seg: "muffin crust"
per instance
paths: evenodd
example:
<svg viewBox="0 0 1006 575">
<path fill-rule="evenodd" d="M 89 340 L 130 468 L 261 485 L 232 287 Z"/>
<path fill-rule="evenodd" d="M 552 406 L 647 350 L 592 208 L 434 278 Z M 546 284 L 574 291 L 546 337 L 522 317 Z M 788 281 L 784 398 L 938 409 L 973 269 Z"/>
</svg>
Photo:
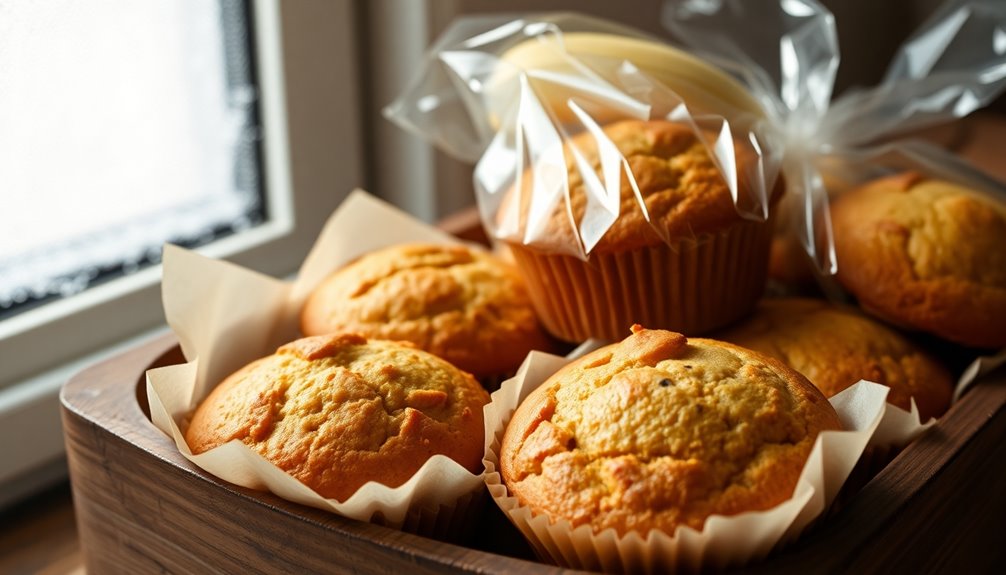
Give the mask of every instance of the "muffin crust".
<svg viewBox="0 0 1006 575">
<path fill-rule="evenodd" d="M 909 173 L 872 182 L 837 199 L 832 208 L 839 281 L 858 298 L 863 308 L 893 323 L 932 333 L 947 340 L 975 347 L 1006 347 L 1006 205 L 956 185 Z"/>
<path fill-rule="evenodd" d="M 301 339 L 281 347 L 275 354 L 252 362 L 219 384 L 196 410 L 184 436 L 196 455 L 232 440 L 239 440 L 323 496 L 343 501 L 369 480 L 395 487 L 404 483 L 434 454 L 447 455 L 475 474 L 481 472 L 484 447 L 483 405 L 488 403 L 488 395 L 472 377 L 440 359 L 407 344 L 369 339 L 357 334 L 343 333 Z"/>
<path fill-rule="evenodd" d="M 531 349 L 547 350 L 552 347 L 540 326 L 522 279 L 513 266 L 482 251 L 464 246 L 410 244 L 390 247 L 367 255 L 332 274 L 310 295 L 301 312 L 301 328 L 305 335 L 316 335 L 343 330 L 358 332 L 374 338 L 408 341 L 479 377 L 489 377 L 514 372 Z"/>
<path fill-rule="evenodd" d="M 604 149 L 612 145 L 625 160 L 632 178 L 622 170 L 618 216 L 590 252 L 606 253 L 627 251 L 716 233 L 742 220 L 735 207 L 730 190 L 704 146 L 690 126 L 675 122 L 656 120 L 625 120 L 603 126 L 604 139 L 599 150 L 597 137 L 592 132 L 583 132 L 569 139 L 564 148 L 569 190 L 569 213 L 562 201 L 552 212 L 540 239 L 532 241 L 531 246 L 577 246 L 579 236 L 570 223 L 570 211 L 575 222 L 583 222 L 588 206 L 588 187 L 600 185 L 604 177 L 601 167 L 602 156 L 612 154 Z M 533 174 L 528 170 L 522 177 L 520 230 L 526 230 Z M 737 162 L 742 165 L 753 160 L 753 153 L 742 144 L 737 143 Z M 588 164 L 599 180 L 586 183 L 581 161 Z M 499 216 L 505 216 L 515 195 L 512 190 L 505 200 Z M 781 177 L 772 200 L 782 193 Z M 641 199 L 646 212 L 639 205 Z"/>
<path fill-rule="evenodd" d="M 711 340 L 688 339 L 677 333 L 636 327 L 629 338 L 596 351 L 564 367 L 520 404 L 505 432 L 501 448 L 501 473 L 508 488 L 523 504 L 554 519 L 565 518 L 574 526 L 590 524 L 595 532 L 612 527 L 620 534 L 658 529 L 671 534 L 682 524 L 700 529 L 711 514 L 732 515 L 746 511 L 767 509 L 789 499 L 819 431 L 841 428 L 836 414 L 823 395 L 800 375 L 777 361 L 735 346 Z"/>
<path fill-rule="evenodd" d="M 914 398 L 923 420 L 941 415 L 948 409 L 952 393 L 953 379 L 946 368 L 919 349 L 901 334 L 849 308 L 835 306 L 823 300 L 787 298 L 762 300 L 752 316 L 737 325 L 717 334 L 717 338 L 754 350 L 782 361 L 805 376 L 829 398 L 862 379 L 873 381 L 892 388 L 886 401 L 906 410 L 910 409 L 910 399 Z"/>
</svg>

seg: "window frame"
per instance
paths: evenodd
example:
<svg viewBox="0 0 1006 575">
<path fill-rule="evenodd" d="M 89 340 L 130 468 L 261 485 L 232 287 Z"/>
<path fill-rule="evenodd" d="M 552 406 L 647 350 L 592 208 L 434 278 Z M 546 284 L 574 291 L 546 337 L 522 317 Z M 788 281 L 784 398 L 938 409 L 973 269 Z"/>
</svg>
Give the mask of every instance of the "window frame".
<svg viewBox="0 0 1006 575">
<path fill-rule="evenodd" d="M 299 55 L 308 55 L 319 67 L 330 66 L 333 73 L 352 78 L 357 66 L 354 42 L 344 42 L 340 50 L 319 56 L 315 51 L 326 40 L 305 32 L 318 31 L 319 25 L 301 27 L 319 15 L 329 27 L 328 34 L 352 40 L 354 16 L 352 2 L 314 3 L 281 3 L 277 0 L 253 0 L 251 14 L 255 39 L 256 74 L 259 82 L 267 220 L 262 224 L 199 248 L 199 253 L 232 261 L 278 277 L 295 272 L 323 222 L 316 214 L 329 214 L 341 199 L 361 181 L 359 127 L 353 115 L 339 112 L 357 109 L 359 99 L 352 82 L 317 82 L 320 69 L 307 73 Z M 0 390 L 55 366 L 164 323 L 160 297 L 161 266 L 155 265 L 134 273 L 0 321 Z M 313 145 L 330 151 L 340 170 L 315 170 L 315 157 L 297 165 L 296 153 L 310 150 Z M 316 93 L 320 85 L 329 93 L 328 110 Z M 304 122 L 305 115 L 313 116 L 313 122 Z M 345 138 L 347 130 L 358 137 Z M 324 127 L 337 129 L 324 134 Z"/>
<path fill-rule="evenodd" d="M 266 194 L 267 222 L 196 249 L 209 257 L 221 258 L 278 278 L 295 273 L 328 216 L 351 190 L 361 185 L 364 174 L 356 24 L 359 7 L 354 1 L 303 0 L 297 3 L 274 0 L 250 0 L 263 137 L 262 156 Z M 160 292 L 161 265 L 156 265 L 64 299 L 51 302 L 0 322 L 0 437 L 32 437 L 32 442 L 0 442 L 0 508 L 65 477 L 67 471 L 58 397 L 61 386 L 76 371 L 166 331 Z"/>
</svg>

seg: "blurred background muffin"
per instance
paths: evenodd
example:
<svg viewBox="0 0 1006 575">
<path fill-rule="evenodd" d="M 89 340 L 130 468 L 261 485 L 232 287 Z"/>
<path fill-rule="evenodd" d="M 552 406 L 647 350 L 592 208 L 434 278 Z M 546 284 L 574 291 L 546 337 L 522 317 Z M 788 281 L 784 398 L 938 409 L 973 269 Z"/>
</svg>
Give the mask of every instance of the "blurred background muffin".
<svg viewBox="0 0 1006 575">
<path fill-rule="evenodd" d="M 923 421 L 940 416 L 948 409 L 951 400 L 953 380 L 947 369 L 896 331 L 859 313 L 855 309 L 833 305 L 823 300 L 787 298 L 762 300 L 750 317 L 716 334 L 716 338 L 771 356 L 785 363 L 805 376 L 829 398 L 863 379 L 886 385 L 892 389 L 886 401 L 905 410 L 910 410 L 910 401 L 914 399 Z"/>
<path fill-rule="evenodd" d="M 521 277 L 513 265 L 477 248 L 460 245 L 424 245 L 411 244 L 393 246 L 368 254 L 332 274 L 311 293 L 301 310 L 301 328 L 305 336 L 347 330 L 382 339 L 409 341 L 483 380 L 495 380 L 514 373 L 530 350 L 550 350 L 553 344 L 541 328 Z"/>
<path fill-rule="evenodd" d="M 871 182 L 839 197 L 832 203 L 832 210 L 839 283 L 854 295 L 865 310 L 898 325 L 931 333 L 941 338 L 968 346 L 989 348 L 1006 346 L 1006 205 L 986 195 L 949 182 L 928 179 L 912 172 Z"/>
</svg>

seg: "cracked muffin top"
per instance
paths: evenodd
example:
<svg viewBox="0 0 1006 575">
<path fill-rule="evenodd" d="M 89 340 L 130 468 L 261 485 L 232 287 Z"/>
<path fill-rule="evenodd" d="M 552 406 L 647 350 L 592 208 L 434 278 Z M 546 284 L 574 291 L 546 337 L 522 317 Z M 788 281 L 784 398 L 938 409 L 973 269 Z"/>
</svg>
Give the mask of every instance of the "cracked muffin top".
<svg viewBox="0 0 1006 575">
<path fill-rule="evenodd" d="M 569 207 L 561 198 L 540 230 L 532 230 L 532 246 L 572 246 L 581 232 L 574 233 L 569 216 L 581 226 L 606 229 L 591 251 L 607 253 L 628 251 L 719 232 L 745 220 L 738 214 L 729 188 L 703 143 L 689 125 L 663 120 L 624 120 L 603 126 L 603 139 L 588 130 L 571 137 L 563 147 L 569 187 Z M 606 176 L 602 167 L 602 158 L 617 159 L 619 163 L 610 167 L 620 171 L 620 193 L 617 219 L 609 221 L 612 206 L 604 207 L 597 202 L 588 210 L 588 198 L 603 194 Z M 517 239 L 527 232 L 527 227 L 543 225 L 528 221 L 535 173 L 528 169 L 521 178 L 519 221 Z M 745 169 L 755 160 L 753 150 L 742 142 L 735 141 L 735 157 L 739 167 L 740 201 L 746 203 L 749 192 L 743 185 Z M 512 189 L 505 198 L 497 219 L 504 236 L 514 227 L 511 211 L 516 189 Z M 771 201 L 781 196 L 784 183 L 779 176 Z M 583 240 L 590 241 L 591 232 L 584 229 Z M 627 175 L 621 163 L 622 158 L 633 178 Z"/>
<path fill-rule="evenodd" d="M 975 347 L 1006 347 L 1006 234 L 1006 205 L 966 188 L 943 181 L 927 179 L 913 172 L 874 181 L 838 198 L 831 206 L 839 282 L 855 295 L 864 309 L 896 324 L 932 333 L 945 339 Z"/>
<path fill-rule="evenodd" d="M 716 338 L 760 352 L 780 360 L 804 375 L 829 398 L 863 379 L 891 387 L 887 401 L 906 410 L 910 409 L 910 401 L 913 396 L 923 420 L 941 415 L 949 408 L 954 380 L 946 368 L 931 358 L 901 334 L 851 308 L 835 306 L 823 300 L 792 298 L 763 300 L 751 316 L 726 330 L 715 334 Z"/>
<path fill-rule="evenodd" d="M 232 440 L 241 441 L 321 495 L 343 501 L 369 480 L 395 488 L 404 483 L 434 454 L 444 454 L 474 473 L 481 473 L 484 448 L 483 406 L 490 400 L 486 391 L 469 375 L 446 362 L 407 343 L 371 340 L 352 332 L 300 339 L 280 347 L 274 355 L 254 361 L 220 383 L 198 407 L 184 436 L 193 453 L 201 453 Z"/>
<path fill-rule="evenodd" d="M 587 524 L 596 532 L 612 527 L 621 535 L 634 531 L 644 536 L 654 528 L 672 535 L 680 525 L 700 529 L 710 515 L 769 509 L 790 498 L 819 431 L 841 428 L 837 415 L 823 395 L 799 374 L 775 360 L 729 344 L 707 339 L 687 339 L 678 333 L 633 327 L 633 334 L 621 342 L 600 349 L 564 367 L 528 396 L 515 412 L 505 432 L 500 451 L 501 475 L 512 495 L 535 512 L 568 520 L 574 527 Z"/>
<path fill-rule="evenodd" d="M 540 326 L 522 278 L 512 265 L 482 250 L 461 245 L 436 245 L 408 244 L 393 246 L 370 253 L 332 274 L 313 291 L 301 310 L 301 330 L 307 336 L 346 330 L 381 339 L 410 341 L 420 348 L 439 356 L 480 378 L 511 375 L 532 349 L 547 350 L 552 347 Z"/>
</svg>

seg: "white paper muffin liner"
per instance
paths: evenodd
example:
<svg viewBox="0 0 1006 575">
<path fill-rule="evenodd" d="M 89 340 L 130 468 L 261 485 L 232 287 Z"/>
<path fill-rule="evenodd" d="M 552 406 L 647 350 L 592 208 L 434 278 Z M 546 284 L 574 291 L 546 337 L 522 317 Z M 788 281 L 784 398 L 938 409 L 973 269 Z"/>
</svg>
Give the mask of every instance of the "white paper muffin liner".
<svg viewBox="0 0 1006 575">
<path fill-rule="evenodd" d="M 279 346 L 298 337 L 298 311 L 313 288 L 336 269 L 367 252 L 397 243 L 412 242 L 451 244 L 460 243 L 451 236 L 426 225 L 364 193 L 355 191 L 330 218 L 294 282 L 284 282 L 174 246 L 165 246 L 162 295 L 167 319 L 177 336 L 188 363 L 147 371 L 147 393 L 153 423 L 172 438 L 182 455 L 197 466 L 220 479 L 248 488 L 267 490 L 287 500 L 327 510 L 355 519 L 375 522 L 431 536 L 444 536 L 460 527 L 478 506 L 483 479 L 444 455 L 433 456 L 403 485 L 393 488 L 374 482 L 367 483 L 344 502 L 322 497 L 242 443 L 236 440 L 197 455 L 192 453 L 183 437 L 187 417 L 217 383 L 252 360 L 274 353 Z"/>
<path fill-rule="evenodd" d="M 566 520 L 551 521 L 544 515 L 534 513 L 510 495 L 500 476 L 498 451 L 505 428 L 518 404 L 532 391 L 571 359 L 532 351 L 517 375 L 492 394 L 492 401 L 485 409 L 486 439 L 485 480 L 494 501 L 529 541 L 542 560 L 572 568 L 613 572 L 635 572 L 658 573 L 679 570 L 718 569 L 740 565 L 765 556 L 776 546 L 794 538 L 826 510 L 835 497 L 884 418 L 888 388 L 875 383 L 861 381 L 830 400 L 839 416 L 845 431 L 825 431 L 820 434 L 807 461 L 791 499 L 771 509 L 730 516 L 711 516 L 701 531 L 681 526 L 673 535 L 654 530 L 646 534 L 632 533 L 620 537 L 612 528 L 595 534 L 588 524 L 573 529 Z"/>
<path fill-rule="evenodd" d="M 894 459 L 900 452 L 924 432 L 937 424 L 938 418 L 923 420 L 913 398 L 908 411 L 888 402 L 880 423 L 871 438 L 862 458 L 849 481 L 849 485 L 831 510 L 833 512 L 842 507 L 845 502 L 855 496 L 855 492 Z M 977 379 L 1006 362 L 1006 350 L 991 356 L 980 356 L 974 359 L 962 372 L 956 383 L 952 399 L 952 404 L 959 400 L 963 394 Z"/>
</svg>

